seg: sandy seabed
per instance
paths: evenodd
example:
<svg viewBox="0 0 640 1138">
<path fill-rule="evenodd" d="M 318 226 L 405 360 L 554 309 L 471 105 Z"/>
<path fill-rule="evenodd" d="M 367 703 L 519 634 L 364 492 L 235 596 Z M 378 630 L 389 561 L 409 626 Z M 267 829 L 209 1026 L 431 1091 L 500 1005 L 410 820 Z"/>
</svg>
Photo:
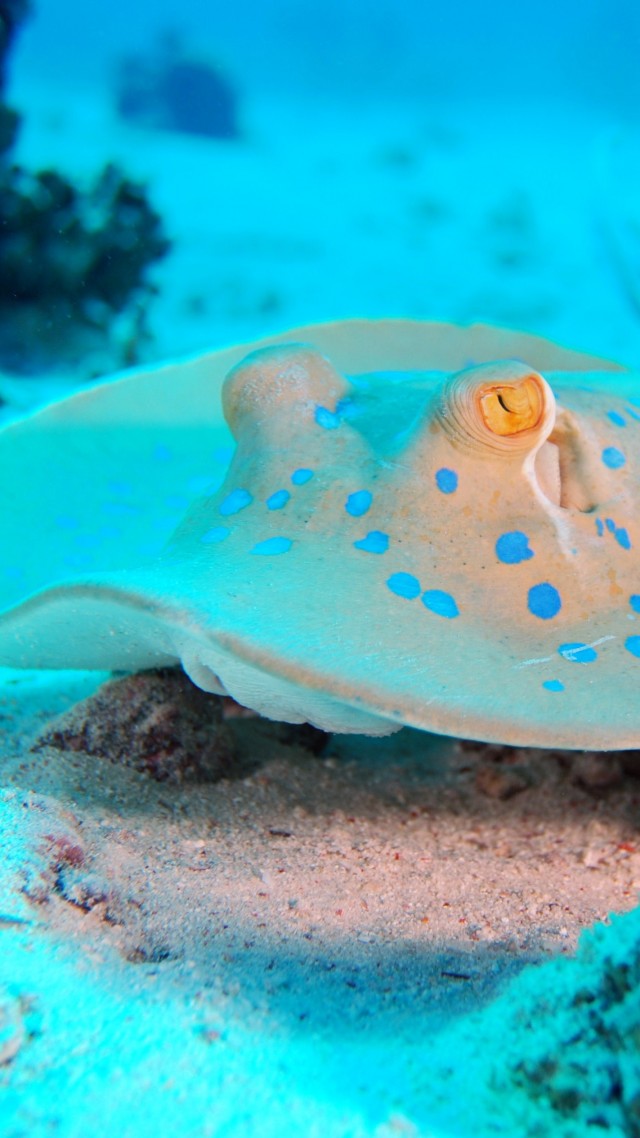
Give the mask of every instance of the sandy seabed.
<svg viewBox="0 0 640 1138">
<path fill-rule="evenodd" d="M 1 1092 L 14 1134 L 80 1134 L 91 1118 L 111 1134 L 326 1134 L 345 1135 L 534 1133 L 545 1113 L 530 1085 L 519 1086 L 521 1053 L 536 1045 L 547 1030 L 551 992 L 559 1003 L 580 986 L 575 966 L 558 973 L 525 972 L 525 986 L 507 987 L 526 966 L 573 955 L 581 929 L 635 904 L 640 877 L 638 756 L 598 756 L 463 743 L 408 730 L 384 740 L 339 736 L 324 739 L 225 708 L 233 756 L 217 781 L 160 781 L 119 761 L 51 743 L 53 719 L 96 684 L 85 675 L 55 679 L 16 673 L 6 677 L 2 724 L 7 744 L 3 760 L 2 976 Z M 556 1133 L 574 1134 L 571 1110 L 550 1116 Z M 528 984 L 533 986 L 534 1012 L 523 1019 Z M 516 1012 L 509 1043 L 503 1038 L 504 1020 Z M 580 1020 L 574 1011 L 570 1035 L 580 1038 Z M 504 990 L 502 1015 L 491 1020 Z"/>
<path fill-rule="evenodd" d="M 49 723 L 107 677 L 4 672 L 1 691 L 0 1116 L 6 1137 L 173 1134 L 178 1138 L 302 1135 L 306 1138 L 390 1138 L 394 1135 L 581 1135 L 594 1126 L 616 1136 L 639 1133 L 632 1089 L 617 1070 L 635 1063 L 594 1035 L 591 1052 L 575 1008 L 564 1020 L 556 1008 L 577 989 L 589 967 L 571 962 L 581 930 L 635 906 L 640 879 L 639 784 L 632 759 L 477 746 L 406 730 L 387 740 L 335 737 L 312 747 L 306 734 L 226 710 L 236 756 L 219 781 L 160 782 L 120 761 L 33 743 Z M 175 253 L 161 268 L 149 353 L 159 358 L 258 335 L 308 320 L 358 314 L 480 318 L 521 326 L 632 363 L 640 361 L 640 330 L 629 263 L 621 275 L 614 236 L 633 219 L 611 182 L 611 139 L 625 136 L 620 124 L 581 117 L 575 109 L 417 108 L 334 110 L 316 106 L 248 108 L 245 140 L 233 148 L 118 129 L 97 98 L 70 99 L 28 86 L 18 100 L 30 110 L 21 158 L 83 174 L 113 156 L 149 180 L 175 242 Z M 557 1056 L 581 1044 L 596 1071 L 618 1069 L 594 1091 L 578 1061 L 570 1077 Z M 23 387 L 4 381 L 16 411 L 66 382 L 59 378 Z M 572 1098 L 577 1083 L 592 1113 Z M 553 1035 L 551 1014 L 565 1034 Z"/>
</svg>

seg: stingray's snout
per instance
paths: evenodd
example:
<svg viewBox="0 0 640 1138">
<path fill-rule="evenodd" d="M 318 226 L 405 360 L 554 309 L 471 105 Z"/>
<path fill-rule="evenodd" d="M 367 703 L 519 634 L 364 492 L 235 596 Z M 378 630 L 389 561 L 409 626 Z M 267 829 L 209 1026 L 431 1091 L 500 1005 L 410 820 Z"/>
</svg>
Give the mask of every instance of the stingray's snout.
<svg viewBox="0 0 640 1138">
<path fill-rule="evenodd" d="M 443 387 L 436 416 L 439 424 L 455 445 L 462 448 L 491 455 L 518 456 L 538 450 L 549 436 L 555 424 L 556 406 L 551 388 L 541 374 L 517 361 L 500 361 L 465 369 L 452 376 Z"/>
<path fill-rule="evenodd" d="M 260 349 L 249 354 L 229 372 L 223 387 L 222 396 L 224 415 L 235 437 L 246 428 L 257 427 L 264 433 L 279 432 L 282 422 L 290 442 L 292 430 L 311 425 L 317 407 L 332 408 L 349 393 L 349 384 L 324 355 L 310 346 L 298 343 L 291 343 Z"/>
</svg>

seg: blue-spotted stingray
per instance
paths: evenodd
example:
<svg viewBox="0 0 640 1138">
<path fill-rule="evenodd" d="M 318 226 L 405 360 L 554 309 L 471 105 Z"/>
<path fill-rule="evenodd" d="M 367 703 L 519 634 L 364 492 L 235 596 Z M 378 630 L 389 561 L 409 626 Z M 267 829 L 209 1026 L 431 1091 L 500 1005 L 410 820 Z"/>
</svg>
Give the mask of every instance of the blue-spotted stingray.
<svg viewBox="0 0 640 1138">
<path fill-rule="evenodd" d="M 0 664 L 17 667 L 135 670 L 176 663 L 204 690 L 229 694 L 265 716 L 342 732 L 387 734 L 404 725 L 481 740 L 570 748 L 622 749 L 640 746 L 640 374 L 532 336 L 479 325 L 464 327 L 397 320 L 344 322 L 305 327 L 265 341 L 124 375 L 63 400 L 0 432 L 0 482 L 2 486 Z"/>
</svg>

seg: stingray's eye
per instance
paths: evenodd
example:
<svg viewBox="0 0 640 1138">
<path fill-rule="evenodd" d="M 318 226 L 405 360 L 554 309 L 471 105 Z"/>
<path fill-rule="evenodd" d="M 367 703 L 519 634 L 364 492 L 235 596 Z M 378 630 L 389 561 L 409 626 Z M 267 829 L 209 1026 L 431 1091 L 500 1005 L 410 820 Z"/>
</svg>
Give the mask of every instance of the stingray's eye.
<svg viewBox="0 0 640 1138">
<path fill-rule="evenodd" d="M 475 451 L 515 455 L 537 450 L 552 430 L 555 419 L 555 401 L 549 385 L 539 373 L 516 361 L 501 361 L 469 368 L 451 377 L 443 387 L 437 417 L 441 426 L 456 445 Z"/>
<path fill-rule="evenodd" d="M 543 396 L 539 383 L 539 377 L 528 375 L 516 384 L 504 384 L 486 386 L 480 393 L 479 399 L 481 415 L 487 427 L 497 435 L 510 436 L 535 427 L 539 424 L 544 409 Z"/>
</svg>

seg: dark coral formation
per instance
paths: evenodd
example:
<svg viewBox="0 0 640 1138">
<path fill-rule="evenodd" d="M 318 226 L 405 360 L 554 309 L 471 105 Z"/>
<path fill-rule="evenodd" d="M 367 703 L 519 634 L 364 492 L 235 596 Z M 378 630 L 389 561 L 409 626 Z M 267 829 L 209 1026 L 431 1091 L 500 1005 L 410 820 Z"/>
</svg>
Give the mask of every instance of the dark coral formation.
<svg viewBox="0 0 640 1138">
<path fill-rule="evenodd" d="M 7 61 L 18 27 L 28 15 L 30 8 L 29 0 L 0 0 L 0 156 L 13 146 L 19 123 L 19 114 L 4 102 L 4 95 L 7 84 Z"/>
<path fill-rule="evenodd" d="M 128 313 L 127 332 L 118 348 L 118 363 L 135 362 L 137 348 L 145 333 L 146 302 L 153 291 L 145 279 L 148 265 L 164 255 L 168 248 L 159 217 L 150 206 L 142 188 L 127 178 L 117 167 L 108 164 L 88 191 L 80 190 L 54 170 L 31 173 L 15 165 L 0 173 L 0 361 L 14 372 L 34 371 L 90 353 L 112 340 L 115 320 Z"/>
<path fill-rule="evenodd" d="M 239 134 L 236 94 L 228 79 L 211 63 L 195 59 L 184 53 L 179 37 L 170 31 L 162 37 L 157 50 L 147 55 L 127 57 L 121 62 L 117 82 L 117 109 L 122 117 L 144 126 L 219 139 L 235 139 Z"/>
<path fill-rule="evenodd" d="M 97 365 L 86 364 L 85 371 L 103 371 L 101 350 L 107 367 L 134 362 L 146 333 L 146 309 L 154 290 L 147 280 L 148 267 L 168 252 L 169 244 L 162 230 L 161 219 L 149 203 L 144 189 L 113 165 L 107 165 L 90 189 L 80 189 L 54 169 L 33 173 L 9 161 L 20 117 L 4 101 L 7 56 L 19 26 L 29 12 L 28 0 L 0 0 L 0 365 L 19 373 L 65 366 L 99 355 Z"/>
<path fill-rule="evenodd" d="M 640 929 L 637 912 L 614 918 L 611 930 L 599 924 L 583 937 L 576 964 L 562 961 L 555 966 L 558 983 L 543 987 L 541 970 L 537 984 L 529 984 L 524 1001 L 511 1001 L 518 1030 L 529 1028 L 524 1039 L 523 1054 L 514 1061 L 512 1056 L 502 1063 L 497 1079 L 504 1093 L 512 1096 L 514 1087 L 536 1103 L 542 1115 L 534 1134 L 623 1134 L 631 1138 L 640 1138 L 640 1009 L 638 995 L 640 980 Z M 574 984 L 559 982 L 564 972 L 565 980 L 574 979 Z"/>
<path fill-rule="evenodd" d="M 180 669 L 166 668 L 146 671 L 107 682 L 92 696 L 76 705 L 44 730 L 32 748 L 38 751 L 46 747 L 72 752 L 81 752 L 133 768 L 159 781 L 178 783 L 185 781 L 214 781 L 230 773 L 234 762 L 233 737 L 224 723 L 221 700 L 196 688 Z"/>
</svg>

